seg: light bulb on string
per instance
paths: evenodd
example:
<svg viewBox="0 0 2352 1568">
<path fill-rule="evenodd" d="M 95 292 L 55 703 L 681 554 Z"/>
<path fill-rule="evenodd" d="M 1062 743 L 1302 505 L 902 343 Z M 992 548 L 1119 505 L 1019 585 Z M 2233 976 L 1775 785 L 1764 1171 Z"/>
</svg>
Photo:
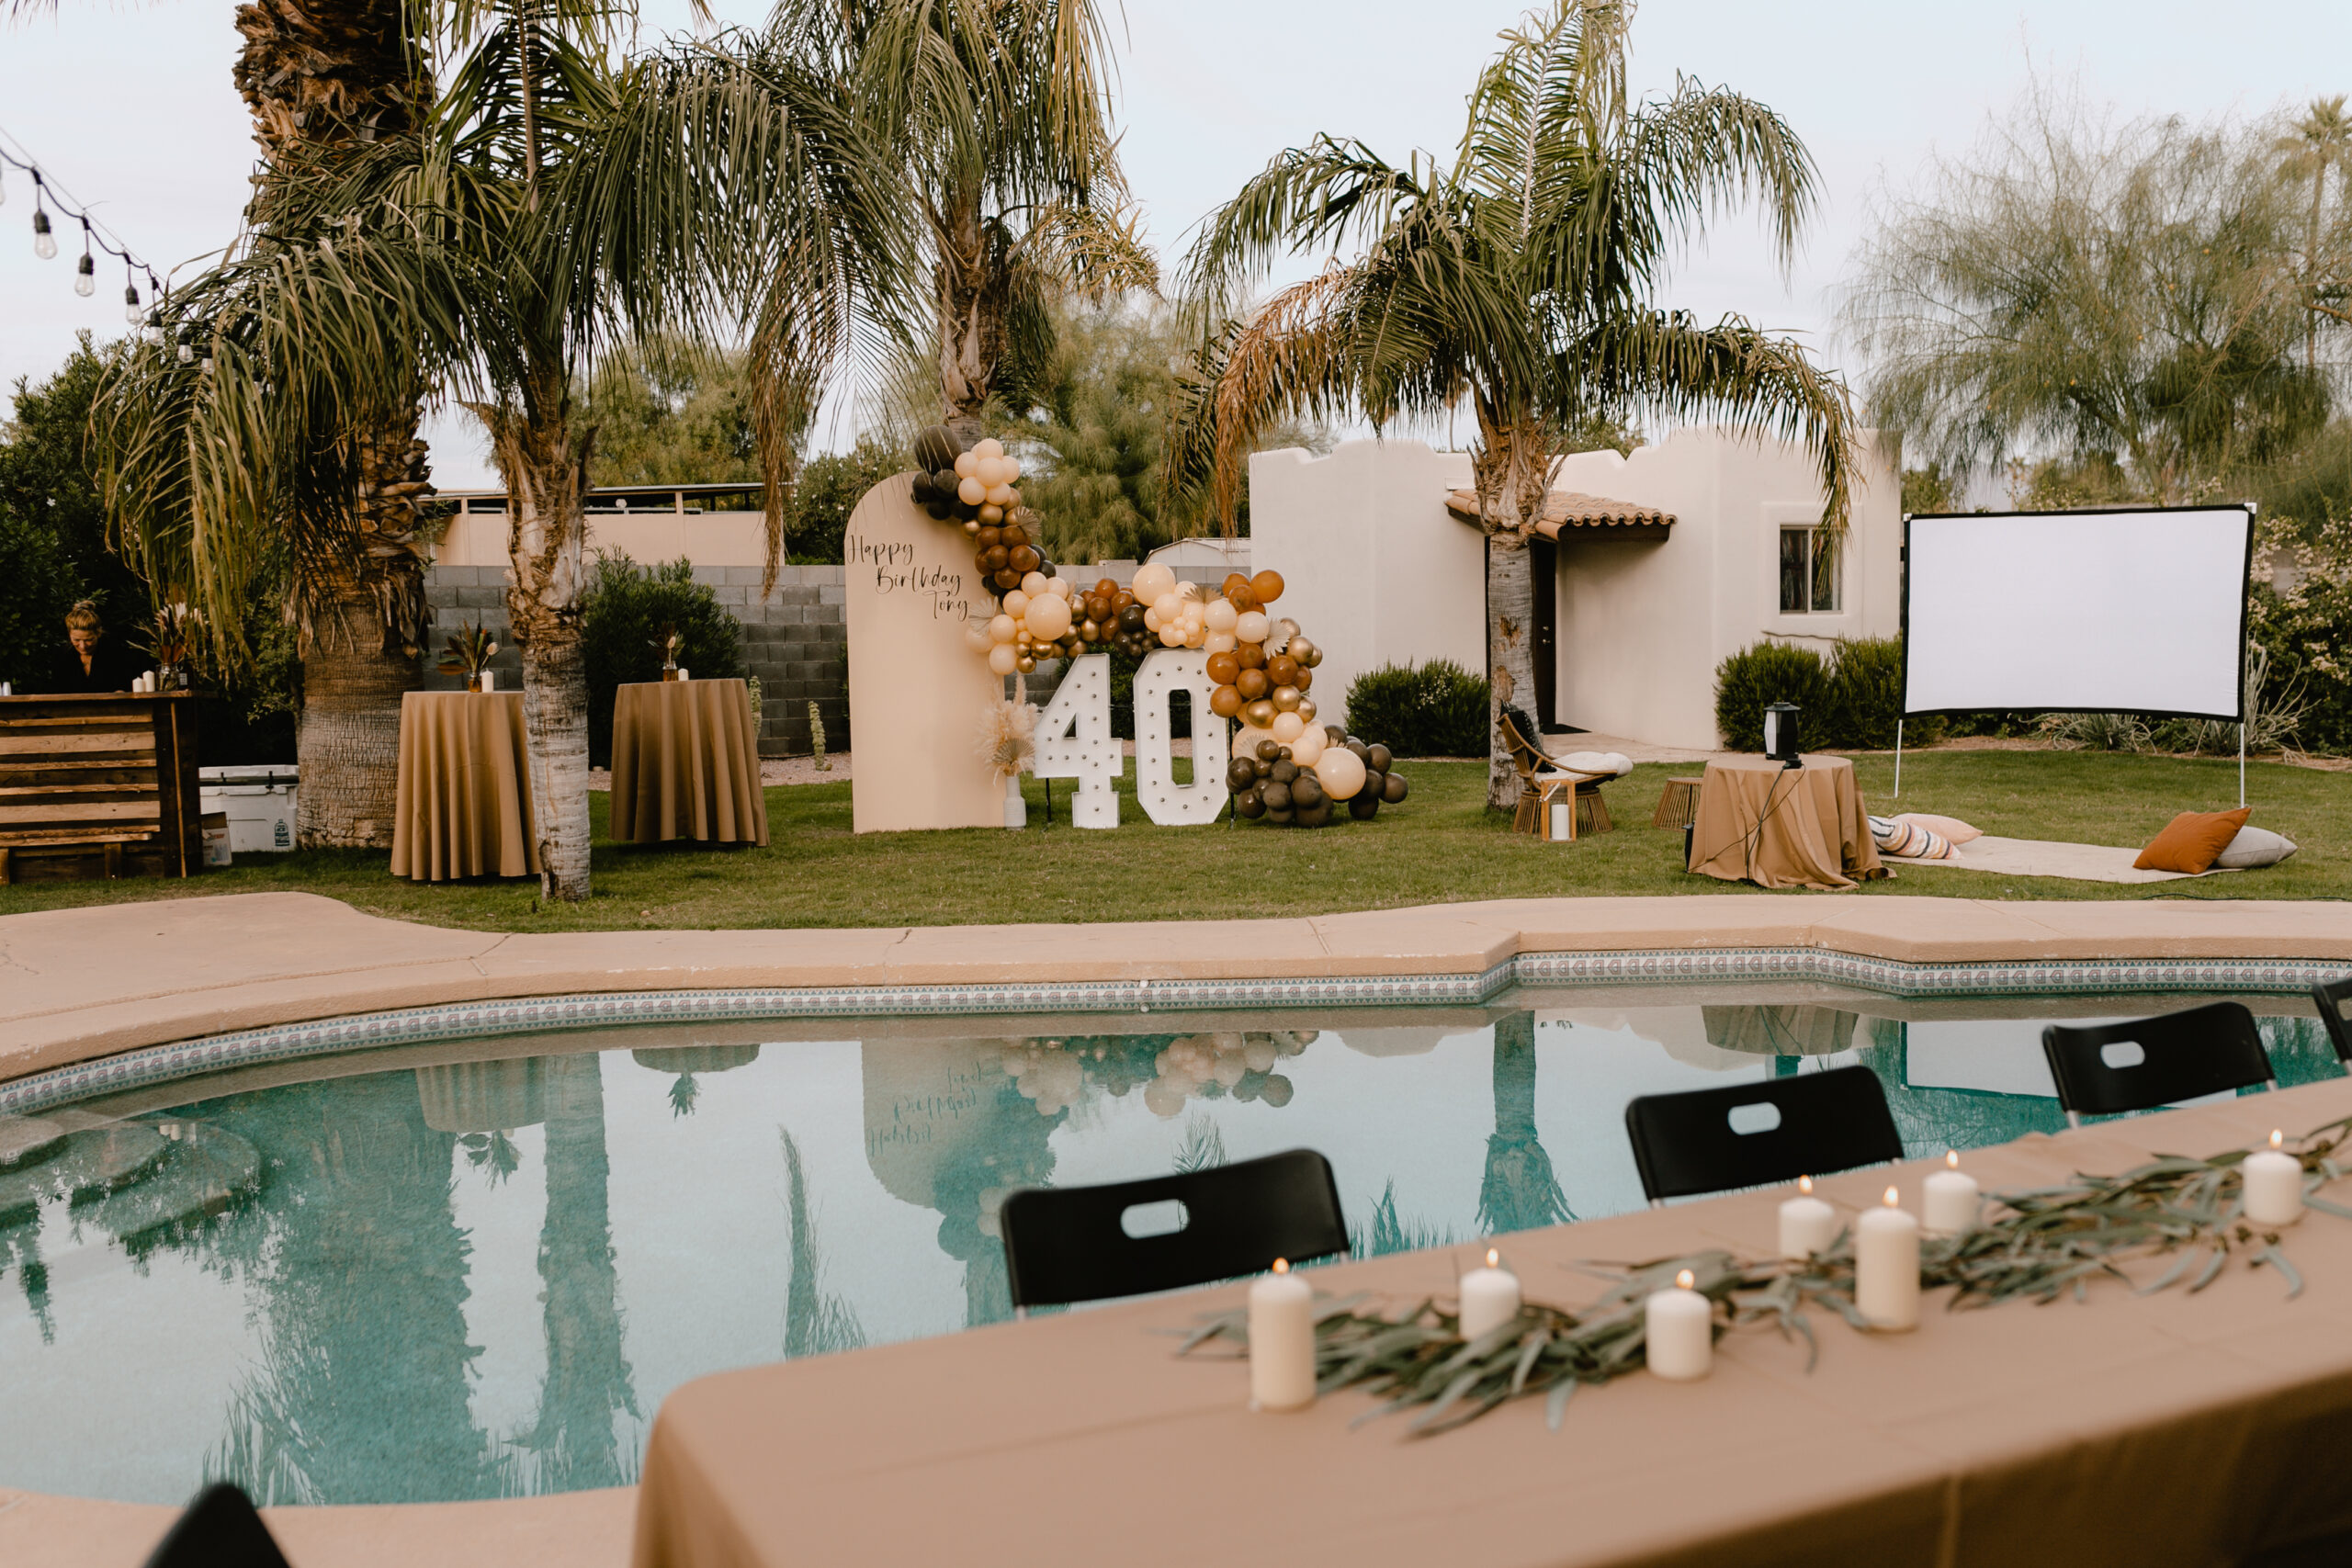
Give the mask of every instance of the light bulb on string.
<svg viewBox="0 0 2352 1568">
<path fill-rule="evenodd" d="M 57 248 L 49 218 L 45 211 L 37 207 L 33 220 L 34 235 L 34 253 L 38 258 L 45 260 L 55 258 Z"/>
<path fill-rule="evenodd" d="M 84 253 L 77 265 L 74 290 L 79 297 L 92 298 L 96 290 L 94 257 L 91 249 L 91 228 L 85 215 L 81 220 L 85 243 Z"/>
<path fill-rule="evenodd" d="M 126 321 L 135 329 L 144 324 L 145 316 L 141 308 L 141 302 L 135 283 L 127 283 L 124 294 L 125 316 Z"/>
</svg>

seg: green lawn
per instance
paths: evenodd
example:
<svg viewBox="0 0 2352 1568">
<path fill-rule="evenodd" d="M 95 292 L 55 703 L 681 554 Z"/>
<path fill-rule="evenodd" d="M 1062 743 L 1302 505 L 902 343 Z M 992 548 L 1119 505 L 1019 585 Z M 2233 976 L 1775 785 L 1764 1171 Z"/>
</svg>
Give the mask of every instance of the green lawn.
<svg viewBox="0 0 2352 1568">
<path fill-rule="evenodd" d="M 382 852 L 323 852 L 256 858 L 188 881 L 47 883 L 0 888 L 0 914 L 118 900 L 287 889 L 323 893 L 371 912 L 455 927 L 514 931 L 899 925 L 1288 916 L 1499 897 L 1755 892 L 1679 871 L 1680 833 L 1647 826 L 1666 777 L 1696 769 L 1645 766 L 1606 789 L 1618 830 L 1566 846 L 1518 837 L 1483 806 L 1483 767 L 1473 762 L 1402 763 L 1413 796 L 1368 824 L 1341 820 L 1315 832 L 1253 825 L 1162 829 L 1147 823 L 1124 784 L 1122 829 L 1081 832 L 1067 824 L 1067 791 L 1057 791 L 1058 821 L 1050 829 L 854 836 L 848 784 L 770 789 L 772 848 L 735 852 L 596 844 L 594 900 L 582 907 L 537 908 L 535 882 L 423 886 L 391 878 Z M 2042 751 L 1940 751 L 1908 756 L 1901 807 L 1960 816 L 1996 834 L 2115 844 L 2143 843 L 2178 809 L 2220 809 L 2236 802 L 2235 761 Z M 1913 869 L 1859 893 L 2006 898 L 2334 898 L 2352 896 L 2352 776 L 2258 763 L 2248 770 L 2254 821 L 2294 838 L 2302 852 L 2282 867 L 2188 882 L 2123 886 Z M 1866 800 L 1882 814 L 1891 807 L 1892 756 L 1857 759 Z M 1033 824 L 1042 809 L 1042 786 L 1029 782 Z M 602 834 L 607 797 L 595 795 L 593 818 Z"/>
</svg>

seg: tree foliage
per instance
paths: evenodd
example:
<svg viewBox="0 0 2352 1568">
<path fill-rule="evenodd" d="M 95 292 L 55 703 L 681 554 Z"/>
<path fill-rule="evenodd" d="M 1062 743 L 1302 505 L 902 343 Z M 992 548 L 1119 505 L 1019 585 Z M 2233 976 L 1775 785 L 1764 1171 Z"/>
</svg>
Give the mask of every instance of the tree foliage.
<svg viewBox="0 0 2352 1568">
<path fill-rule="evenodd" d="M 640 567 L 624 552 L 599 552 L 582 603 L 582 624 L 587 669 L 591 757 L 597 765 L 610 766 L 615 696 L 619 684 L 659 681 L 665 661 L 658 636 L 667 626 L 682 637 L 676 661 L 697 679 L 741 678 L 741 626 L 708 585 L 695 581 L 689 559 Z"/>
<path fill-rule="evenodd" d="M 1840 307 L 1847 331 L 1872 366 L 1867 394 L 1876 421 L 1904 431 L 1916 455 L 1955 470 L 2024 459 L 2028 487 L 2040 462 L 2063 466 L 2041 478 L 2043 491 L 2108 465 L 2136 492 L 2170 503 L 2208 492 L 2232 466 L 2261 462 L 2290 449 L 2327 416 L 2328 375 L 2306 343 L 2324 340 L 2301 251 L 2341 221 L 2342 187 L 2283 175 L 2265 131 L 2164 118 L 2109 125 L 2052 94 L 2037 93 L 1968 152 L 1938 162 L 1925 195 L 1887 204 Z"/>
</svg>

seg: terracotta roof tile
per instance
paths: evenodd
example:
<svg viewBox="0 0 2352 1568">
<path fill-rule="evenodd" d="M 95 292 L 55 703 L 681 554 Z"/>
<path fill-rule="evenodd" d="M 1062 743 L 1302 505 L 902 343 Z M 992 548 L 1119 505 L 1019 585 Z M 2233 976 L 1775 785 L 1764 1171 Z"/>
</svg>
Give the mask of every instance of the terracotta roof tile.
<svg viewBox="0 0 2352 1568">
<path fill-rule="evenodd" d="M 1656 508 L 1572 491 L 1555 490 L 1547 493 L 1536 526 L 1537 533 L 1547 537 L 1556 537 L 1563 528 L 1644 527 L 1648 528 L 1670 527 L 1676 521 L 1675 515 Z M 1475 491 L 1464 489 L 1448 491 L 1447 509 L 1461 521 L 1475 524 L 1481 520 Z"/>
</svg>

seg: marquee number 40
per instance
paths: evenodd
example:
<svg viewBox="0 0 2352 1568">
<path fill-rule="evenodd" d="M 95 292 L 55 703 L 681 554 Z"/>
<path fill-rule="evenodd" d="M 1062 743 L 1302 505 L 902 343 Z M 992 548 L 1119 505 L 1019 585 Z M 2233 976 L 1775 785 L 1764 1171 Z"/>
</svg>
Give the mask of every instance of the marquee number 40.
<svg viewBox="0 0 2352 1568">
<path fill-rule="evenodd" d="M 1163 649 L 1148 655 L 1138 671 L 1134 691 L 1137 759 L 1136 795 L 1148 818 L 1161 825 L 1204 824 L 1216 820 L 1228 798 L 1224 774 L 1229 759 L 1229 726 L 1207 708 L 1213 686 L 1206 674 L 1204 650 Z M 1071 778 L 1079 781 L 1071 818 L 1080 828 L 1113 829 L 1120 824 L 1115 782 L 1124 774 L 1123 747 L 1112 732 L 1109 655 L 1093 653 L 1075 659 L 1036 723 L 1035 773 L 1038 778 Z M 1181 784 L 1174 780 L 1171 739 L 1172 696 L 1181 690 L 1188 694 L 1193 743 L 1193 782 Z"/>
</svg>

